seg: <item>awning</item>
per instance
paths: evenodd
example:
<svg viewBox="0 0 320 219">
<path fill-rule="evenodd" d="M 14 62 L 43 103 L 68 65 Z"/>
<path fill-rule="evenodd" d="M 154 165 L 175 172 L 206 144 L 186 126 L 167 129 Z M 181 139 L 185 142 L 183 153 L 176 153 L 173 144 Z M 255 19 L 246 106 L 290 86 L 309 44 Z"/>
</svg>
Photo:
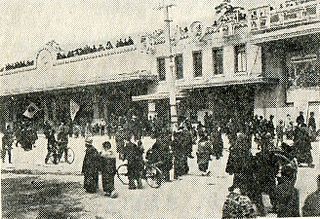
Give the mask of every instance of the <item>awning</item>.
<svg viewBox="0 0 320 219">
<path fill-rule="evenodd" d="M 170 93 L 168 92 L 158 92 L 160 93 L 145 94 L 147 95 L 132 96 L 132 100 L 135 101 L 141 101 L 156 100 L 169 99 L 170 97 Z M 179 92 L 176 93 L 176 98 L 179 99 L 180 99 L 186 96 L 184 95 L 186 94 Z"/>
<path fill-rule="evenodd" d="M 280 79 L 274 78 L 269 78 L 258 76 L 255 77 L 251 76 L 243 76 L 239 77 L 236 77 L 228 79 L 223 77 L 219 78 L 219 80 L 215 79 L 204 80 L 192 83 L 189 83 L 181 84 L 177 87 L 182 90 L 187 90 L 199 88 L 220 87 L 234 85 L 255 84 L 277 84 L 279 80 Z"/>
</svg>

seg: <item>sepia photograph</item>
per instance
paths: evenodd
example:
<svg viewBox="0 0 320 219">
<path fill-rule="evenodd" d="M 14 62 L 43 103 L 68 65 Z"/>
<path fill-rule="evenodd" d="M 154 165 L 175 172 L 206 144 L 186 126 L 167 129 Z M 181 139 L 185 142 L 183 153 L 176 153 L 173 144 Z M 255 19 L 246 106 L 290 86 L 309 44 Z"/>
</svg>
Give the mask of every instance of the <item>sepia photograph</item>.
<svg viewBox="0 0 320 219">
<path fill-rule="evenodd" d="M 127 219 L 261 218 L 320 218 L 320 0 L 94 0 L 1 0 L 0 5 L 0 92 L 1 214 L 2 219 Z"/>
</svg>

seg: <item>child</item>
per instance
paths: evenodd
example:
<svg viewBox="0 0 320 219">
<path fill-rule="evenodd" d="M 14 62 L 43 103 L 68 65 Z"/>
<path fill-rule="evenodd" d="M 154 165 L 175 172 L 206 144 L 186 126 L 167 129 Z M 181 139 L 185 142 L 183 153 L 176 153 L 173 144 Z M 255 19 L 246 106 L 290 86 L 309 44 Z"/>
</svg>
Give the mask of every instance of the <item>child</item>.
<svg viewBox="0 0 320 219">
<path fill-rule="evenodd" d="M 103 150 L 101 153 L 101 163 L 102 181 L 103 189 L 106 194 L 104 195 L 111 197 L 111 198 L 115 198 L 117 197 L 117 193 L 115 192 L 114 183 L 114 177 L 116 173 L 116 158 L 115 154 L 111 149 L 111 143 L 107 141 L 102 144 L 103 148 Z"/>
</svg>

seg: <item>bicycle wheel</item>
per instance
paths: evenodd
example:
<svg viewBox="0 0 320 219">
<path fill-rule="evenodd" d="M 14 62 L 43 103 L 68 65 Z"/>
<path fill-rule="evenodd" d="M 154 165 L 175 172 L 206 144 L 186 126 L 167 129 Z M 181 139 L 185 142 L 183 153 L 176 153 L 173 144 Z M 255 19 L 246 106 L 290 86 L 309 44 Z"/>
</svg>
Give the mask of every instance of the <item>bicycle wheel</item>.
<svg viewBox="0 0 320 219">
<path fill-rule="evenodd" d="M 145 170 L 145 175 L 147 183 L 150 187 L 155 188 L 159 188 L 161 185 L 163 180 L 163 176 L 162 173 L 159 168 L 158 168 L 154 166 L 147 166 Z"/>
<path fill-rule="evenodd" d="M 73 150 L 71 148 L 67 148 L 67 154 L 66 161 L 68 164 L 72 164 L 75 158 L 75 154 Z"/>
<path fill-rule="evenodd" d="M 121 182 L 121 183 L 125 185 L 129 185 L 128 172 L 127 164 L 124 164 L 120 165 L 117 169 L 117 176 Z"/>
</svg>

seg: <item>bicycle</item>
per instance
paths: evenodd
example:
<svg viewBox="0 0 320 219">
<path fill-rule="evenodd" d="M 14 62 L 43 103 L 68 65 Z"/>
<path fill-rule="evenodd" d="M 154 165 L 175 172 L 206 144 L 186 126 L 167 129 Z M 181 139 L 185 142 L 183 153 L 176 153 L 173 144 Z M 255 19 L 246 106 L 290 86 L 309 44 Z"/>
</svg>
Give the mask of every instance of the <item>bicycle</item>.
<svg viewBox="0 0 320 219">
<path fill-rule="evenodd" d="M 155 165 L 157 164 L 151 164 L 147 162 L 144 162 L 144 168 L 142 172 L 142 179 L 144 179 L 151 188 L 159 188 L 161 185 L 164 178 L 162 174 L 162 171 Z M 121 164 L 117 169 L 117 176 L 123 185 L 129 185 L 128 172 L 128 165 L 126 164 Z"/>
<path fill-rule="evenodd" d="M 69 147 L 66 148 L 67 153 L 67 157 L 64 156 L 64 151 L 60 156 L 57 152 L 56 154 L 57 158 L 56 159 L 58 164 L 60 161 L 59 157 L 65 157 L 65 162 L 69 164 L 72 164 L 73 163 L 75 158 L 75 154 L 73 150 Z M 51 153 L 49 159 L 53 164 L 55 160 L 54 156 L 54 153 Z"/>
</svg>

